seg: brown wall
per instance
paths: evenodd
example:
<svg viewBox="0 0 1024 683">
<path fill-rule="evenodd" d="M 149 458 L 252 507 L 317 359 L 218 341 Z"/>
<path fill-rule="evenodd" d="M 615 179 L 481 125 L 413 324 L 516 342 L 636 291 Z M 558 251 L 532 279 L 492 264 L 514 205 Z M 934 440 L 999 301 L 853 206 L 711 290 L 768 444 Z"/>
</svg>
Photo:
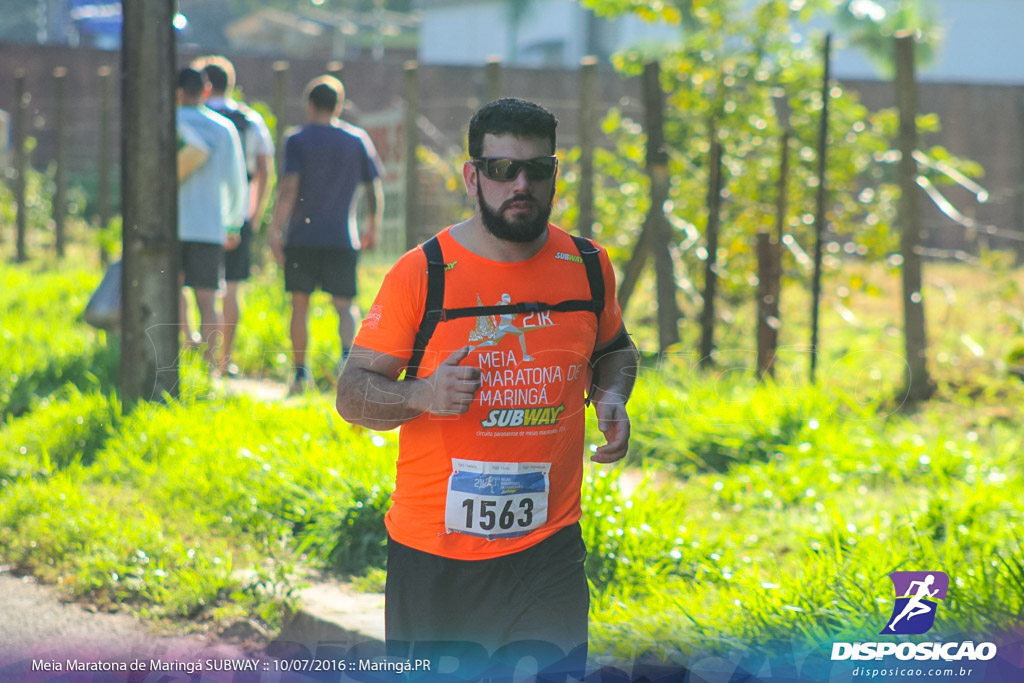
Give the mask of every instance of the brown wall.
<svg viewBox="0 0 1024 683">
<path fill-rule="evenodd" d="M 1005 230 L 1024 231 L 1024 142 L 1024 87 L 922 83 L 920 87 L 920 111 L 938 113 L 943 129 L 926 140 L 926 146 L 941 144 L 952 152 L 978 161 L 986 170 L 981 183 L 992 195 L 987 204 L 977 204 L 969 193 L 953 188 L 944 190 L 957 207 L 981 221 Z M 27 132 L 38 139 L 32 163 L 40 169 L 54 156 L 53 97 L 53 68 L 64 65 L 68 70 L 67 96 L 69 115 L 68 157 L 72 182 L 91 182 L 98 153 L 99 100 L 97 92 L 97 70 L 102 66 L 113 67 L 114 155 L 117 159 L 119 52 L 44 46 L 0 44 L 0 109 L 11 111 L 14 98 L 14 71 L 20 67 L 26 74 L 26 87 L 32 96 Z M 464 131 L 472 111 L 481 103 L 485 87 L 483 68 L 426 66 L 419 71 L 422 113 L 438 131 L 437 137 L 422 140 L 437 148 L 450 145 L 464 148 Z M 559 117 L 560 144 L 571 146 L 576 142 L 578 83 L 576 71 L 504 68 L 502 94 L 524 96 L 544 103 Z M 351 108 L 348 117 L 358 122 L 360 112 L 371 112 L 400 104 L 403 75 L 400 63 L 350 62 L 345 65 L 344 79 Z M 246 99 L 273 103 L 273 57 L 241 56 L 233 58 Z M 290 59 L 286 85 L 288 94 L 287 125 L 300 124 L 304 114 L 302 91 L 308 80 L 327 71 L 324 61 Z M 601 110 L 617 104 L 629 115 L 640 119 L 639 83 L 605 71 L 599 79 Z M 963 229 L 952 224 L 925 200 L 925 225 L 931 246 L 949 249 L 971 247 Z M 871 110 L 894 105 L 893 85 L 879 82 L 848 82 Z M 1017 242 L 995 239 L 993 246 L 1016 246 Z M 179 61 L 184 64 L 194 55 L 182 54 Z"/>
</svg>

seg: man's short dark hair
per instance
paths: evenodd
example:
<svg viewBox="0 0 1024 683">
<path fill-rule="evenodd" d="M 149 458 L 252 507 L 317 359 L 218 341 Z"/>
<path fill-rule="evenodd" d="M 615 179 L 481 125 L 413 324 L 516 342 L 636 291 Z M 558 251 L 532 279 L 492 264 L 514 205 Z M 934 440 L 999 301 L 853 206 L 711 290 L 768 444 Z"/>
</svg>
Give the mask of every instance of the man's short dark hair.
<svg viewBox="0 0 1024 683">
<path fill-rule="evenodd" d="M 323 111 L 334 112 L 338 105 L 344 98 L 344 87 L 338 79 L 328 75 L 324 75 L 313 80 L 307 87 L 307 98 L 317 110 Z"/>
<path fill-rule="evenodd" d="M 209 64 L 202 69 L 208 78 L 211 85 L 211 89 L 215 92 L 225 92 L 227 87 L 227 74 L 220 66 Z"/>
<path fill-rule="evenodd" d="M 185 67 L 179 72 L 177 82 L 178 87 L 187 95 L 191 97 L 197 97 L 202 95 L 207 82 L 205 75 L 201 72 L 191 67 Z"/>
<path fill-rule="evenodd" d="M 235 87 L 235 69 L 230 60 L 220 55 L 208 55 L 196 59 L 191 62 L 190 66 L 202 71 L 208 78 L 213 92 L 229 94 Z"/>
<path fill-rule="evenodd" d="M 337 104 L 337 92 L 327 84 L 321 83 L 312 88 L 309 95 L 309 99 L 318 110 L 327 111 L 333 111 Z"/>
<path fill-rule="evenodd" d="M 468 139 L 468 149 L 470 157 L 477 158 L 483 154 L 483 139 L 486 134 L 498 135 L 509 134 L 525 138 L 546 138 L 550 140 L 552 153 L 555 153 L 557 120 L 551 112 L 537 104 L 520 98 L 502 98 L 484 106 L 477 111 L 470 121 Z"/>
</svg>

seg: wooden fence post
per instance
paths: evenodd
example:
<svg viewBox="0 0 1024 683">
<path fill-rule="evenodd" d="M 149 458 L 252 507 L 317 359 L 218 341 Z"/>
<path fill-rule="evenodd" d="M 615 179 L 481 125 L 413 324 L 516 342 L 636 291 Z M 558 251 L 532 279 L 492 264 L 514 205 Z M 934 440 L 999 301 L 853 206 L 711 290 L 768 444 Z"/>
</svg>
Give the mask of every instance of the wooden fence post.
<svg viewBox="0 0 1024 683">
<path fill-rule="evenodd" d="M 26 190 L 28 166 L 25 131 L 27 108 L 30 96 L 26 93 L 25 82 L 26 77 L 24 70 L 19 68 L 15 72 L 15 104 L 13 122 L 14 159 L 15 179 L 15 199 L 17 207 L 16 230 L 16 259 L 19 263 L 27 261 L 27 211 Z"/>
<path fill-rule="evenodd" d="M 700 363 L 701 367 L 711 367 L 714 363 L 715 300 L 717 289 L 717 261 L 718 239 L 721 209 L 722 173 L 722 145 L 717 139 L 717 122 L 712 117 L 709 127 L 710 148 L 709 157 L 709 183 L 707 199 L 708 213 L 706 233 L 707 249 L 708 254 L 705 266 L 705 276 L 701 322 Z"/>
<path fill-rule="evenodd" d="M 484 94 L 485 104 L 489 103 L 501 98 L 502 94 L 502 66 L 500 57 L 492 56 L 487 58 L 485 65 L 485 89 Z"/>
<path fill-rule="evenodd" d="M 643 75 L 643 91 L 647 140 L 646 165 L 651 181 L 651 204 L 646 221 L 652 234 L 655 260 L 660 353 L 665 353 L 671 345 L 679 343 L 678 324 L 680 315 L 676 297 L 676 288 L 673 263 L 670 249 L 671 231 L 664 214 L 664 206 L 669 191 L 668 156 L 664 135 L 664 96 L 660 82 L 660 66 L 658 62 L 651 62 L 645 65 Z"/>
<path fill-rule="evenodd" d="M 922 286 L 922 262 L 918 251 L 921 240 L 921 222 L 917 178 L 917 161 L 912 157 L 917 148 L 916 118 L 918 106 L 914 56 L 915 40 L 913 35 L 896 36 L 894 43 L 896 67 L 896 97 L 899 110 L 899 127 L 898 144 L 901 155 L 898 171 L 901 194 L 899 206 L 899 221 L 901 228 L 901 242 L 906 364 L 906 390 L 908 399 L 915 401 L 927 398 L 932 393 L 932 384 L 927 367 L 926 349 L 927 345 Z"/>
<path fill-rule="evenodd" d="M 98 71 L 100 105 L 99 116 L 99 142 L 97 190 L 98 216 L 99 229 L 104 230 L 108 227 L 112 216 L 111 203 L 112 129 L 111 107 L 112 93 L 112 69 L 108 66 L 101 66 Z M 103 266 L 108 265 L 109 257 L 105 245 L 100 244 L 100 261 Z"/>
<path fill-rule="evenodd" d="M 593 237 L 594 209 L 594 153 L 596 132 L 597 84 L 597 57 L 587 56 L 582 59 L 579 72 L 580 91 L 579 128 L 580 160 L 577 225 L 579 234 L 587 239 Z"/>
<path fill-rule="evenodd" d="M 55 111 L 54 120 L 56 137 L 55 162 L 55 188 L 52 207 L 55 230 L 55 249 L 58 258 L 63 258 L 66 250 L 66 218 L 67 214 L 66 161 L 67 118 L 66 113 L 66 94 L 67 68 L 58 65 L 53 72 L 55 91 Z"/>
<path fill-rule="evenodd" d="M 288 127 L 288 100 L 287 81 L 289 66 L 287 61 L 282 60 L 273 62 L 273 112 L 276 119 L 276 128 L 274 132 L 275 142 L 275 167 L 279 175 L 284 172 L 284 149 L 285 133 Z"/>
<path fill-rule="evenodd" d="M 404 67 L 404 80 L 403 84 L 405 107 L 404 133 L 405 137 L 405 245 L 407 250 L 417 246 L 422 229 L 419 211 L 419 180 L 417 151 L 419 142 L 418 118 L 419 114 L 419 88 L 418 65 L 416 61 L 407 61 Z"/>
<path fill-rule="evenodd" d="M 789 152 L 791 133 L 788 128 L 783 131 L 780 143 L 780 166 L 776 200 L 776 228 L 774 238 L 780 249 L 785 231 L 786 216 L 788 211 L 788 186 L 789 164 Z"/>
<path fill-rule="evenodd" d="M 831 34 L 826 34 L 822 53 L 823 73 L 821 94 L 822 98 L 822 110 L 820 120 L 818 143 L 817 176 L 818 182 L 816 202 L 814 264 L 811 298 L 812 299 L 810 365 L 810 381 L 812 385 L 816 380 L 816 373 L 819 351 L 819 324 L 821 289 L 821 273 L 823 253 L 824 225 L 826 218 L 826 190 L 827 148 L 830 78 Z"/>
<path fill-rule="evenodd" d="M 175 106 L 173 85 L 176 67 L 173 0 L 124 0 L 122 36 L 122 117 L 123 259 L 122 292 L 121 397 L 127 410 L 141 400 L 161 400 L 164 395 L 178 396 L 179 268 L 179 248 L 177 234 L 177 204 Z"/>
<path fill-rule="evenodd" d="M 757 359 L 758 377 L 763 378 L 767 375 L 774 376 L 774 365 L 777 348 L 779 328 L 779 299 L 780 283 L 779 244 L 773 240 L 768 231 L 760 231 L 757 236 L 758 281 L 757 302 Z"/>
<path fill-rule="evenodd" d="M 652 247 L 653 239 L 652 232 L 647 229 L 647 224 L 645 223 L 635 246 L 631 257 L 624 269 L 617 296 L 617 300 L 621 310 L 625 311 L 645 266 Z"/>
<path fill-rule="evenodd" d="M 343 61 L 333 60 L 326 63 L 325 73 L 335 78 L 344 85 L 343 75 L 344 69 Z M 354 111 L 355 107 L 351 102 L 346 100 L 344 108 L 340 116 L 341 119 L 350 122 L 358 122 L 358 111 Z"/>
<path fill-rule="evenodd" d="M 767 374 L 774 376 L 774 363 L 777 350 L 780 322 L 781 301 L 782 247 L 788 203 L 788 178 L 790 129 L 787 121 L 782 121 L 783 131 L 780 142 L 780 165 L 776 201 L 776 223 L 774 237 L 766 231 L 759 232 L 757 239 L 758 269 L 758 346 L 757 357 L 758 375 L 761 379 Z"/>
</svg>

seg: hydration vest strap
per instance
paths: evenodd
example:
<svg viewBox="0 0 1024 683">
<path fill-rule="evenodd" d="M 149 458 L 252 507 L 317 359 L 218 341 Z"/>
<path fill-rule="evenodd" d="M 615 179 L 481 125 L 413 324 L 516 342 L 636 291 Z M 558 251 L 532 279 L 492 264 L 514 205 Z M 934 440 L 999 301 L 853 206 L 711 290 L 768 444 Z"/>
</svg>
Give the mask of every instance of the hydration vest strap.
<svg viewBox="0 0 1024 683">
<path fill-rule="evenodd" d="M 604 307 L 605 286 L 599 258 L 599 250 L 586 238 L 571 236 L 584 264 L 591 296 L 590 300 L 569 300 L 553 304 L 534 302 L 444 309 L 444 295 L 446 266 L 438 238 L 434 236 L 421 245 L 427 259 L 427 290 L 424 314 L 415 337 L 414 347 L 406 368 L 405 379 L 416 378 L 426 348 L 439 322 L 460 318 L 510 314 L 519 314 L 548 311 L 561 312 L 592 311 L 599 319 Z"/>
<path fill-rule="evenodd" d="M 445 267 L 443 255 L 438 239 L 435 235 L 421 246 L 427 258 L 427 289 L 425 307 L 425 312 L 415 337 L 414 347 L 406 369 L 406 379 L 416 378 L 427 345 L 438 323 L 441 318 L 427 314 L 433 311 L 443 311 L 445 280 Z"/>
<path fill-rule="evenodd" d="M 510 314 L 521 314 L 550 311 L 559 312 L 595 311 L 595 306 L 593 300 L 569 300 L 553 304 L 538 302 L 469 307 L 462 308 L 433 310 L 426 311 L 426 316 L 438 322 L 461 318 Z"/>
<path fill-rule="evenodd" d="M 599 251 L 588 239 L 572 234 L 572 239 L 583 260 L 590 289 L 591 297 L 595 307 L 594 312 L 599 318 L 603 311 L 605 300 L 605 284 L 598 255 Z"/>
</svg>

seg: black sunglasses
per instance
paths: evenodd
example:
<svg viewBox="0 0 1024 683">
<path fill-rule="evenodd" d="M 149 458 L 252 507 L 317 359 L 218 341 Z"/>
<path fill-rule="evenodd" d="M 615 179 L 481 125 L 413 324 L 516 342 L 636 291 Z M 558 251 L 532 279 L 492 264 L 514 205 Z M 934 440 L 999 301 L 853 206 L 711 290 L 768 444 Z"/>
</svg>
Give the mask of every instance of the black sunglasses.
<svg viewBox="0 0 1024 683">
<path fill-rule="evenodd" d="M 540 181 L 547 180 L 552 178 L 558 165 L 558 160 L 556 156 L 546 156 L 527 160 L 523 160 L 501 157 L 473 158 L 473 163 L 489 179 L 502 182 L 515 180 L 521 171 L 525 169 L 527 178 L 532 181 Z"/>
</svg>

